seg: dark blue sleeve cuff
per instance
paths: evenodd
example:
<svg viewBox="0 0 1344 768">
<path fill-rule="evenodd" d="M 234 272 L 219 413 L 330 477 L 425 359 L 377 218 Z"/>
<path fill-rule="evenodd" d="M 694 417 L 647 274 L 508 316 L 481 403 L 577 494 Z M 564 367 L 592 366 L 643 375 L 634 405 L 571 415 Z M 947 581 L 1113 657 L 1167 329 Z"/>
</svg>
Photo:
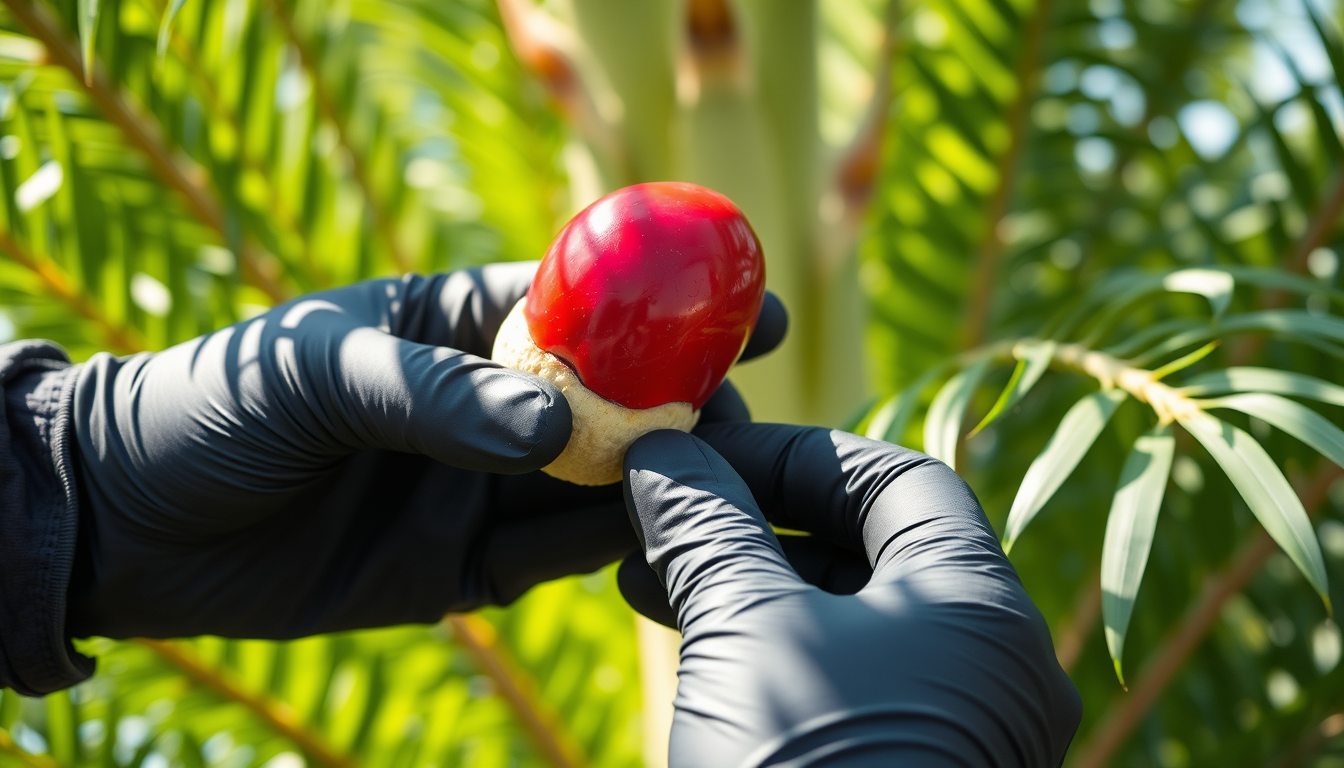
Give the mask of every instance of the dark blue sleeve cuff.
<svg viewBox="0 0 1344 768">
<path fill-rule="evenodd" d="M 23 695 L 42 695 L 74 685 L 93 674 L 94 660 L 76 653 L 65 631 L 67 594 L 76 547 L 78 504 L 73 466 L 71 416 L 74 383 L 70 361 L 62 349 L 48 341 L 23 341 L 0 345 L 0 686 L 12 688 Z"/>
</svg>

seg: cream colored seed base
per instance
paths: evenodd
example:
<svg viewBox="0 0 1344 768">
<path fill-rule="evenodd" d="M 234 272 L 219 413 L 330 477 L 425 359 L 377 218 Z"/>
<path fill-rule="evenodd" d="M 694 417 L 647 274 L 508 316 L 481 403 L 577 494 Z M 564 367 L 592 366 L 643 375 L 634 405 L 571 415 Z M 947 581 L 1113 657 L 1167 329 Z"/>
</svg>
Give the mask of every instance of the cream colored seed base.
<svg viewBox="0 0 1344 768">
<path fill-rule="evenodd" d="M 701 414 L 687 402 L 673 402 L 642 410 L 629 409 L 601 397 L 584 386 L 573 370 L 557 357 L 538 348 L 531 338 L 523 312 L 526 301 L 526 297 L 517 303 L 504 322 L 496 338 L 491 358 L 503 366 L 531 373 L 553 382 L 567 398 L 573 415 L 573 432 L 565 449 L 554 462 L 542 469 L 545 473 L 566 481 L 582 485 L 604 485 L 620 482 L 625 452 L 637 438 L 649 432 L 666 428 L 689 432 Z"/>
</svg>

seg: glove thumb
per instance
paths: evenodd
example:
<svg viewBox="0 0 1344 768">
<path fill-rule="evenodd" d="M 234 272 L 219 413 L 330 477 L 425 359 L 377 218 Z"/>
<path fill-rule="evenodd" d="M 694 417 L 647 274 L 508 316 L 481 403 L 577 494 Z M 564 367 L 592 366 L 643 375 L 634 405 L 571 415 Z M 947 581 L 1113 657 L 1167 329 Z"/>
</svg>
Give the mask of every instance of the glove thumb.
<svg viewBox="0 0 1344 768">
<path fill-rule="evenodd" d="M 567 401 L 555 386 L 539 378 L 454 349 L 410 342 L 369 327 L 342 327 L 340 314 L 317 312 L 294 335 L 294 342 L 283 338 L 276 341 L 278 380 L 297 382 L 295 393 L 316 422 L 303 431 L 316 434 L 327 432 L 347 446 L 421 453 L 449 465 L 471 470 L 513 474 L 536 470 L 552 462 L 568 444 L 573 420 Z M 318 325 L 319 313 L 328 321 Z"/>
<path fill-rule="evenodd" d="M 783 594 L 809 588 L 789 564 L 775 536 L 744 482 L 724 459 L 700 439 L 681 432 L 662 430 L 641 437 L 626 453 L 623 487 L 626 505 L 650 566 L 666 588 L 681 631 L 713 617 L 740 613 Z"/>
</svg>

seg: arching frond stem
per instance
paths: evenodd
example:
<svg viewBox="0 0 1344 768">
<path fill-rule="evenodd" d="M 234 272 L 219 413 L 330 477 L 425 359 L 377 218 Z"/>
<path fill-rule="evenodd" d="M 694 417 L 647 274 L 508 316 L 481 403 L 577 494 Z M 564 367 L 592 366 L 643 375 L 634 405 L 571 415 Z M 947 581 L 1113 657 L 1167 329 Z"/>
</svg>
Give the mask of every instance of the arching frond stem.
<svg viewBox="0 0 1344 768">
<path fill-rule="evenodd" d="M 178 643 L 148 639 L 138 639 L 134 641 L 148 648 L 160 658 L 175 667 L 197 684 L 232 702 L 242 705 L 275 732 L 295 744 L 317 764 L 329 768 L 357 768 L 357 763 L 350 757 L 342 754 L 320 734 L 308 728 L 285 706 L 261 694 L 250 691 L 219 670 L 209 667 L 193 653 Z"/>
<path fill-rule="evenodd" d="M 1072 611 L 1063 627 L 1056 635 L 1055 645 L 1057 658 L 1061 668 L 1068 674 L 1072 671 L 1102 613 L 1102 593 L 1100 585 L 1100 568 L 1098 564 L 1082 582 L 1076 594 Z"/>
<path fill-rule="evenodd" d="M 105 341 L 115 352 L 130 353 L 146 350 L 146 343 L 135 329 L 122 325 L 109 318 L 97 303 L 73 285 L 64 271 L 54 263 L 31 253 L 11 237 L 9 232 L 0 232 L 0 251 L 11 260 L 36 274 L 48 293 L 97 326 Z"/>
<path fill-rule="evenodd" d="M 983 238 L 975 258 L 971 288 L 964 305 L 965 311 L 960 340 L 960 349 L 970 349 L 981 345 L 987 336 L 992 299 L 998 279 L 999 267 L 1004 248 L 998 225 L 1007 212 L 1029 129 L 1028 115 L 1035 96 L 1046 32 L 1054 0 L 1037 0 L 1023 39 L 1016 77 L 1017 93 L 1006 115 L 1010 141 L 997 162 L 997 184 L 987 204 Z"/>
<path fill-rule="evenodd" d="M 1115 753 L 1146 715 L 1218 620 L 1227 601 L 1242 590 L 1279 548 L 1263 529 L 1256 529 L 1226 569 L 1204 581 L 1199 600 L 1188 610 L 1183 620 L 1158 647 L 1158 654 L 1146 667 L 1137 682 L 1102 715 L 1090 739 L 1076 750 L 1072 768 L 1101 768 L 1110 764 Z M 1304 481 L 1294 484 L 1304 507 L 1314 513 L 1327 498 L 1330 485 L 1344 475 L 1344 469 L 1323 459 L 1319 467 Z"/>
<path fill-rule="evenodd" d="M 396 268 L 405 273 L 416 267 L 398 239 L 395 225 L 368 172 L 368 168 L 361 150 L 354 146 L 346 123 L 322 78 L 319 63 L 299 33 L 285 0 L 273 0 L 268 4 L 289 42 L 297 53 L 301 64 L 312 84 L 313 94 L 321 114 L 335 129 L 338 143 L 349 159 L 351 176 L 360 189 L 374 226 L 382 239 Z"/>
<path fill-rule="evenodd" d="M 0 754 L 4 754 L 14 758 L 23 764 L 32 768 L 66 768 L 53 759 L 44 755 L 38 755 L 28 752 L 17 745 L 7 730 L 0 728 Z"/>
<path fill-rule="evenodd" d="M 189 210 L 199 221 L 215 231 L 227 242 L 228 236 L 224 214 L 206 182 L 201 170 L 172 151 L 164 141 L 158 124 L 109 81 L 100 67 L 94 66 L 87 81 L 77 45 L 67 38 L 56 19 L 44 8 L 27 0 L 4 0 L 5 5 L 32 35 L 44 45 L 51 60 L 67 70 L 81 84 L 107 120 L 118 127 L 127 141 L 145 157 L 155 174 L 169 187 L 179 194 Z M 244 278 L 278 303 L 289 297 L 280 285 L 278 265 L 273 257 L 249 245 L 244 245 L 240 258 Z"/>
<path fill-rule="evenodd" d="M 242 140 L 245 130 L 238 117 L 222 100 L 215 82 L 188 41 L 182 35 L 170 35 L 167 45 L 187 73 L 201 102 L 212 121 L 225 125 L 238 138 L 238 159 L 241 165 L 261 181 L 265 189 L 268 218 L 282 228 L 300 244 L 299 255 L 303 267 L 310 276 L 319 276 L 315 283 L 325 286 L 328 277 L 320 266 L 313 260 L 310 240 L 299 224 L 293 210 L 279 188 L 265 164 L 249 151 L 248 143 Z M 142 4 L 158 18 L 165 14 L 165 4 L 159 0 L 141 0 Z"/>
<path fill-rule="evenodd" d="M 498 694 L 508 705 L 543 757 L 555 768 L 582 768 L 586 763 L 578 746 L 563 728 L 558 718 L 541 699 L 531 678 L 518 667 L 498 641 L 498 635 L 493 625 L 486 619 L 474 614 L 451 614 L 444 618 L 452 630 L 454 639 L 468 652 L 482 672 L 492 680 Z"/>
</svg>

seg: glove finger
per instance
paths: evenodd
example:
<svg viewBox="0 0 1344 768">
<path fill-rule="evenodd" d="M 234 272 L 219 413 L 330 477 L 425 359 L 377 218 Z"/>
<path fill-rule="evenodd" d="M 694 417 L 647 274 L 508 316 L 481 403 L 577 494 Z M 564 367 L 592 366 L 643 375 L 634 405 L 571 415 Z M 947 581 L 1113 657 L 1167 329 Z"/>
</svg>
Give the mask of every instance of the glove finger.
<svg viewBox="0 0 1344 768">
<path fill-rule="evenodd" d="M 899 567 L 915 571 L 924 565 L 932 567 L 945 562 L 948 547 L 960 547 L 966 554 L 962 564 L 974 561 L 992 565 L 1006 564 L 993 531 L 971 489 L 945 464 L 913 450 L 833 430 L 785 425 L 717 424 L 698 429 L 697 434 L 738 471 L 769 520 L 783 527 L 807 531 L 842 548 L 862 549 L 880 577 L 887 578 Z"/>
<path fill-rule="evenodd" d="M 729 380 L 725 379 L 719 387 L 702 408 L 698 425 L 729 422 L 751 422 L 751 414 L 744 400 L 736 388 Z"/>
<path fill-rule="evenodd" d="M 627 555 L 622 561 L 617 572 L 617 585 L 622 596 L 634 611 L 645 617 L 668 628 L 677 629 L 676 614 L 672 608 L 665 588 L 652 568 L 647 562 L 643 551 L 636 551 Z"/>
<path fill-rule="evenodd" d="M 550 383 L 453 349 L 413 343 L 365 325 L 340 307 L 322 300 L 303 300 L 291 306 L 276 323 L 274 317 L 253 323 L 243 334 L 260 336 L 262 386 L 280 400 L 276 416 L 294 419 L 289 434 L 316 439 L 317 449 L 374 448 L 420 453 L 460 468 L 506 473 L 528 472 L 550 463 L 565 448 L 573 419 L 564 396 Z M 239 373 L 240 386 L 246 386 L 247 369 Z"/>
<path fill-rule="evenodd" d="M 479 571 L 485 579 L 485 593 L 492 604 L 508 605 L 536 584 L 566 576 L 592 572 L 637 550 L 638 544 L 623 505 L 620 501 L 498 525 L 491 530 L 480 553 Z"/>
<path fill-rule="evenodd" d="M 755 328 L 738 361 L 744 362 L 763 355 L 773 350 L 782 343 L 787 333 L 789 323 L 788 314 L 781 300 L 773 293 L 766 290 L 762 306 Z"/>
<path fill-rule="evenodd" d="M 506 317 L 531 284 L 538 261 L 493 264 L 422 278 L 408 278 L 400 311 L 391 332 L 398 337 L 433 345 L 450 347 L 482 357 L 489 357 L 498 331 Z"/>
<path fill-rule="evenodd" d="M 751 494 L 732 467 L 702 441 L 682 432 L 659 430 L 638 439 L 625 456 L 623 488 L 626 506 L 648 561 L 665 587 L 683 630 L 707 616 L 727 610 L 737 612 L 768 597 L 804 588 L 803 582 L 791 568 Z"/>
<path fill-rule="evenodd" d="M 867 584 L 872 572 L 863 555 L 836 547 L 813 537 L 782 534 L 778 536 L 779 542 L 789 562 L 804 581 L 829 593 L 840 595 L 855 594 Z M 665 589 L 641 552 L 633 552 L 625 558 L 618 569 L 617 582 L 622 596 L 635 611 L 655 622 L 676 629 L 676 615 L 672 609 Z"/>
</svg>

